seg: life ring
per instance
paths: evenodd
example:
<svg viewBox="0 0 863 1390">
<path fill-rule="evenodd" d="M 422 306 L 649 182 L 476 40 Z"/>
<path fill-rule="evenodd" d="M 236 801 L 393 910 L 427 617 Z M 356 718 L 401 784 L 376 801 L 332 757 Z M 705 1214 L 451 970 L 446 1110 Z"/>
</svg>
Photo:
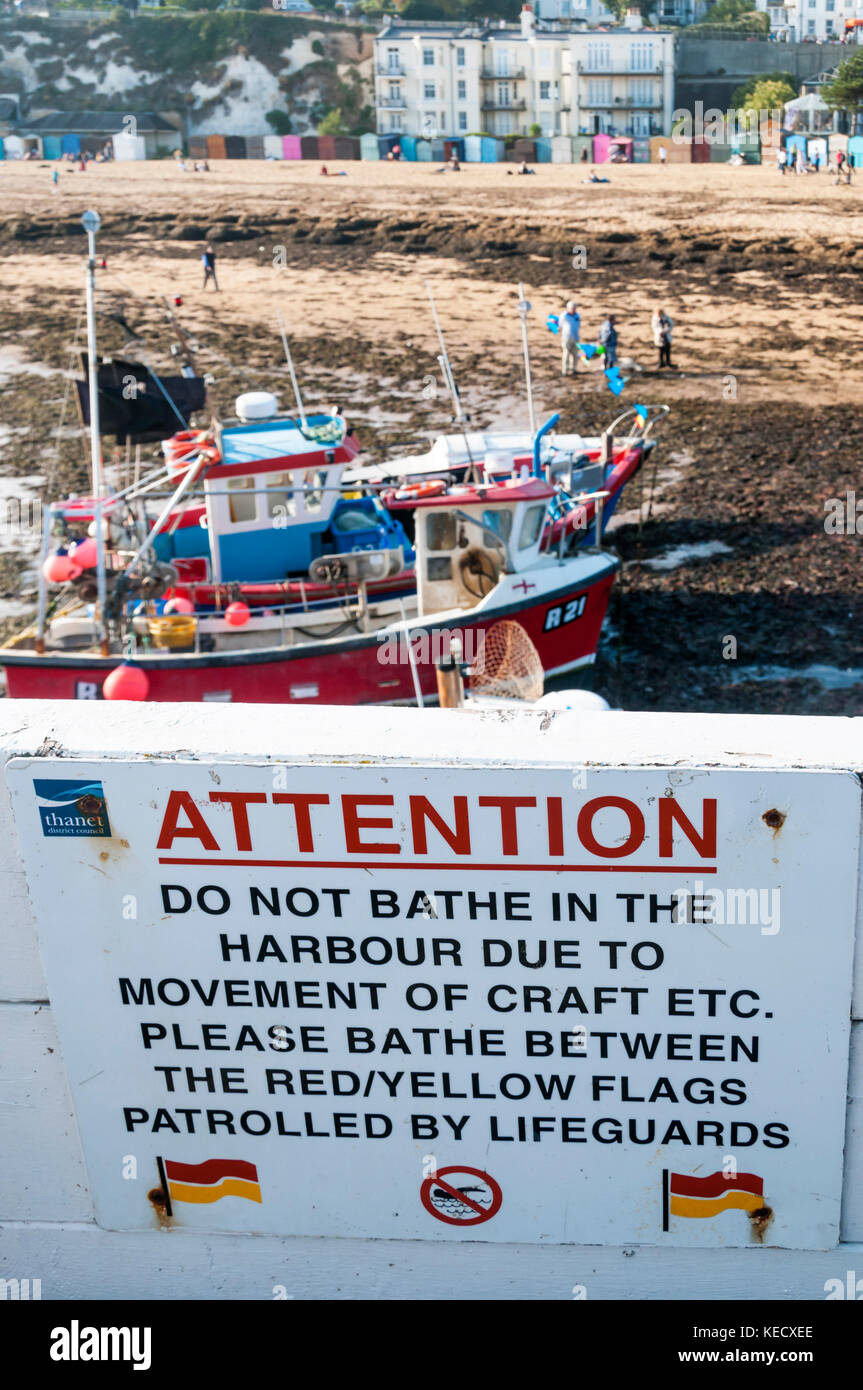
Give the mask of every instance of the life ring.
<svg viewBox="0 0 863 1390">
<path fill-rule="evenodd" d="M 419 500 L 426 497 L 438 496 L 446 492 L 447 484 L 441 479 L 432 481 L 420 482 L 406 485 L 394 493 L 394 500 L 398 501 L 409 500 Z"/>
<path fill-rule="evenodd" d="M 204 430 L 197 431 L 183 431 L 162 442 L 163 453 L 168 458 L 179 458 L 196 451 L 202 447 L 215 446 L 215 441 L 208 431 Z"/>
</svg>

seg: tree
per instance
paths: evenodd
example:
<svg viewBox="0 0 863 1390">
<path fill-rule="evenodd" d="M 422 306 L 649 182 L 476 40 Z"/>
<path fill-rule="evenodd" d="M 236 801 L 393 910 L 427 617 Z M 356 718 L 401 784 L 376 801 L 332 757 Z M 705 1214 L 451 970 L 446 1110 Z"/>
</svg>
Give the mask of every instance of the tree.
<svg viewBox="0 0 863 1390">
<path fill-rule="evenodd" d="M 797 84 L 794 77 L 789 71 L 777 70 L 750 77 L 746 83 L 736 89 L 732 95 L 731 104 L 734 109 L 746 109 L 751 103 L 752 92 L 761 83 L 769 81 L 785 83 L 793 89 L 795 96 L 797 92 Z"/>
<path fill-rule="evenodd" d="M 528 132 L 529 136 L 533 138 L 538 138 L 542 136 L 542 126 L 538 123 L 535 122 L 530 125 Z"/>
<path fill-rule="evenodd" d="M 782 109 L 786 103 L 794 98 L 795 92 L 794 86 L 786 82 L 766 79 L 762 79 L 755 84 L 748 100 L 744 105 L 744 110 L 767 113 Z"/>
<path fill-rule="evenodd" d="M 755 7 L 751 0 L 716 0 L 704 16 L 703 23 L 708 24 L 715 24 L 735 20 L 753 11 Z"/>
<path fill-rule="evenodd" d="M 831 108 L 840 109 L 859 110 L 863 105 L 863 52 L 859 52 L 840 63 L 835 78 L 823 87 L 821 93 L 823 99 Z"/>
<path fill-rule="evenodd" d="M 291 120 L 289 114 L 285 111 L 278 109 L 274 109 L 267 112 L 265 117 L 272 128 L 277 135 L 285 135 L 291 133 Z"/>
<path fill-rule="evenodd" d="M 318 125 L 317 130 L 319 135 L 330 135 L 335 136 L 344 134 L 345 132 L 343 116 L 341 110 L 337 108 L 333 108 L 322 118 Z"/>
<path fill-rule="evenodd" d="M 648 12 L 654 8 L 654 0 L 603 0 L 603 7 L 611 12 L 618 21 L 623 21 L 626 17 L 628 11 L 634 8 L 639 9 L 643 16 L 647 19 Z"/>
</svg>

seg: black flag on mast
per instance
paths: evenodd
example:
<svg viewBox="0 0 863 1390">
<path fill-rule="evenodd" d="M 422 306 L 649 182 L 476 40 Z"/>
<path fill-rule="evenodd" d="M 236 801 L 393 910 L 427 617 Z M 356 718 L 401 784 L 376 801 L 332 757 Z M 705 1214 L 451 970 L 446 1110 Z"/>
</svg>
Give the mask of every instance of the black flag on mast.
<svg viewBox="0 0 863 1390">
<path fill-rule="evenodd" d="M 98 364 L 100 435 L 115 435 L 119 443 L 128 437 L 133 443 L 144 443 L 166 438 L 187 427 L 193 413 L 204 408 L 206 396 L 204 378 L 195 376 L 158 376 L 142 363 L 114 358 Z M 86 353 L 81 352 L 82 380 L 76 380 L 80 419 L 86 427 L 90 424 L 88 366 Z"/>
</svg>

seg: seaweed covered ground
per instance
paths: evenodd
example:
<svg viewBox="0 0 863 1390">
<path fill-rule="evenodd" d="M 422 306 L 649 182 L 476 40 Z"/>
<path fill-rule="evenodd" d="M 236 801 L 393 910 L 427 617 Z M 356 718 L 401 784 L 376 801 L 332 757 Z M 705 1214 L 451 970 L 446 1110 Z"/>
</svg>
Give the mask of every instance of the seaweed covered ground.
<svg viewBox="0 0 863 1390">
<path fill-rule="evenodd" d="M 476 425 L 527 425 L 517 301 L 521 282 L 529 299 L 533 375 L 540 419 L 557 410 L 563 427 L 593 434 L 619 410 L 597 370 L 563 382 L 546 317 L 575 297 L 588 340 L 608 312 L 616 313 L 628 383 L 622 400 L 669 404 L 655 463 L 630 488 L 609 535 L 623 562 L 596 671 L 596 689 L 627 708 L 857 714 L 863 710 L 863 617 L 855 511 L 861 452 L 863 206 L 860 187 L 834 187 L 827 175 L 781 178 L 774 168 L 614 166 L 607 185 L 585 185 L 581 166 L 542 166 L 527 180 L 494 165 L 438 175 L 429 165 L 329 164 L 346 176 L 321 178 L 317 164 L 229 162 L 197 175 L 160 163 L 63 171 L 55 194 L 48 165 L 5 165 L 0 178 L 0 474 L 5 480 L 0 549 L 0 617 L 6 634 L 32 603 L 33 559 L 25 505 L 42 490 L 86 490 L 86 456 L 68 376 L 83 332 L 83 208 L 100 210 L 99 328 L 101 352 L 141 356 L 159 371 L 176 367 L 168 303 L 198 346 L 198 367 L 212 376 L 211 407 L 227 413 L 241 389 L 274 389 L 287 407 L 291 399 L 275 314 L 278 306 L 288 327 L 307 404 L 339 405 L 357 427 L 368 462 L 427 439 L 451 423 L 425 285 L 432 285 L 462 396 Z M 659 304 L 675 319 L 674 372 L 657 372 L 649 316 Z M 199 259 L 204 237 L 217 245 L 220 294 L 201 292 Z M 842 504 L 843 532 L 824 529 Z"/>
</svg>

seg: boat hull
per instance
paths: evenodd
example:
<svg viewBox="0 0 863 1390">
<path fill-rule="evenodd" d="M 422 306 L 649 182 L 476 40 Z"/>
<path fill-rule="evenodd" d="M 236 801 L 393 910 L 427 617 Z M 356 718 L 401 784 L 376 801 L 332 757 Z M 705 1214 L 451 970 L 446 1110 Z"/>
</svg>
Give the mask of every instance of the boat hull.
<svg viewBox="0 0 863 1390">
<path fill-rule="evenodd" d="M 213 701 L 358 705 L 415 702 L 415 688 L 407 651 L 409 635 L 423 697 L 435 700 L 437 693 L 435 660 L 440 654 L 440 633 L 460 633 L 468 660 L 481 648 L 482 634 L 502 618 L 519 621 L 536 647 L 546 675 L 560 675 L 592 664 L 617 567 L 610 558 L 588 581 L 563 580 L 559 587 L 542 586 L 540 596 L 494 607 L 483 613 L 444 614 L 414 621 L 405 627 L 403 640 L 391 630 L 338 640 L 312 641 L 300 646 L 208 653 L 142 654 L 134 660 L 148 674 L 148 700 L 183 702 Z M 85 654 L 6 651 L 0 657 L 6 669 L 8 696 L 29 699 L 101 699 L 103 682 L 120 658 Z"/>
</svg>

